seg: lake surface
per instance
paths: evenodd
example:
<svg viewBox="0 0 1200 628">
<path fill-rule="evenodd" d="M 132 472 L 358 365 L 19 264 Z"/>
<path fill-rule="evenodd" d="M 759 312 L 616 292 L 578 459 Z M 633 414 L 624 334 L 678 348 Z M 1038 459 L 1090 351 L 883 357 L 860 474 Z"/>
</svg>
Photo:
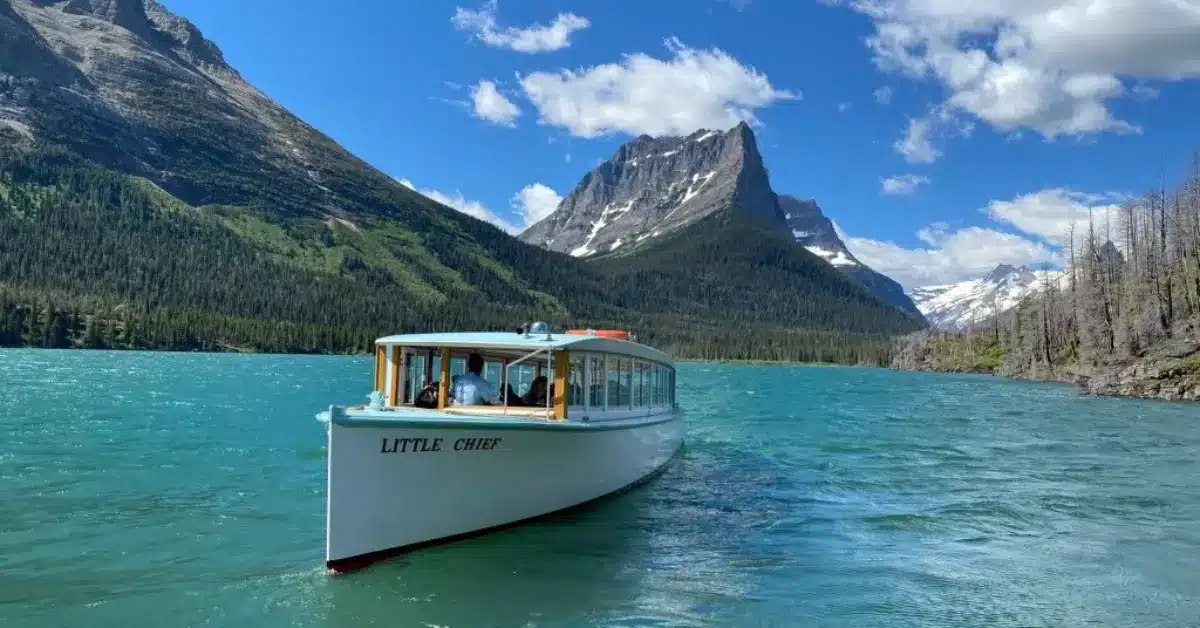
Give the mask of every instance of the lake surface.
<svg viewBox="0 0 1200 628">
<path fill-rule="evenodd" d="M 312 416 L 332 403 L 362 403 L 372 381 L 370 358 L 13 350 L 0 352 L 0 626 L 416 626 L 461 628 L 477 626 L 1196 626 L 1200 615 L 1200 406 L 1084 397 L 1069 387 L 1012 382 L 986 377 L 902 373 L 871 369 L 680 364 L 678 397 L 689 413 L 686 448 L 663 475 L 633 492 L 539 523 L 425 551 L 345 577 L 329 577 L 323 570 L 324 431 Z"/>
</svg>

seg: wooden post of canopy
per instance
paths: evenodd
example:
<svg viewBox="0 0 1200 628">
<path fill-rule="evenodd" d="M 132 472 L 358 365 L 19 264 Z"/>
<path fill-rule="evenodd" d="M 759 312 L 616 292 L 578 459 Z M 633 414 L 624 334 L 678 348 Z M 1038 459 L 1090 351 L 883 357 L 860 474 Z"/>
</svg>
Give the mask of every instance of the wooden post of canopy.
<svg viewBox="0 0 1200 628">
<path fill-rule="evenodd" d="M 382 393 L 384 385 L 385 355 L 386 348 L 379 344 L 376 348 L 375 361 L 375 377 L 374 390 Z"/>
<path fill-rule="evenodd" d="M 389 399 L 389 405 L 394 407 L 400 405 L 402 392 L 400 375 L 403 368 L 402 359 L 402 347 L 398 345 L 392 347 L 391 372 L 391 379 L 390 383 L 391 389 Z"/>
<path fill-rule="evenodd" d="M 554 386 L 553 415 L 555 420 L 565 420 L 567 417 L 567 405 L 568 395 L 567 384 L 569 361 L 569 352 L 564 350 L 555 353 L 554 378 Z"/>
<path fill-rule="evenodd" d="M 448 398 L 450 374 L 451 351 L 449 347 L 443 347 L 441 351 L 441 375 L 439 383 L 438 400 L 438 408 L 443 409 L 447 406 Z"/>
</svg>

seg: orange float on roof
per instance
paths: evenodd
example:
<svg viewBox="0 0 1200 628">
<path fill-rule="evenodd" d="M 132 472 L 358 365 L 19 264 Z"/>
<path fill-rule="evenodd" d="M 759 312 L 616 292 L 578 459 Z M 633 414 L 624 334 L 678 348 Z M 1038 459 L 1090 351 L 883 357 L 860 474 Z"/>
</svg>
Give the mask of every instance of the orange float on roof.
<svg viewBox="0 0 1200 628">
<path fill-rule="evenodd" d="M 629 332 L 623 330 L 601 329 L 574 329 L 564 332 L 569 335 L 592 335 L 600 337 L 610 338 L 624 340 L 629 340 Z"/>
</svg>

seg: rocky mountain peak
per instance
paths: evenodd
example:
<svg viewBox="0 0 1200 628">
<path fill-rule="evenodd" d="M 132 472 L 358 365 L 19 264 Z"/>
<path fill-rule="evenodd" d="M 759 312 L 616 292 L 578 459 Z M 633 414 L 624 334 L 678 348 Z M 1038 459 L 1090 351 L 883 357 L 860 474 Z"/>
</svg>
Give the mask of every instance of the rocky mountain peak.
<svg viewBox="0 0 1200 628">
<path fill-rule="evenodd" d="M 235 71 L 227 65 L 218 47 L 203 36 L 199 29 L 186 20 L 175 15 L 155 0 L 0 0 L 4 3 L 11 2 L 20 9 L 21 5 L 42 10 L 57 10 L 70 15 L 84 16 L 105 22 L 132 35 L 147 47 L 165 54 L 170 57 L 178 56 L 207 70 L 217 70 L 236 75 Z M 39 14 L 31 14 L 32 18 L 43 27 L 51 27 L 55 23 L 49 19 L 38 20 Z"/>
<path fill-rule="evenodd" d="M 984 277 L 984 281 L 996 282 L 1013 273 L 1017 270 L 1014 266 L 1005 263 L 1001 263 Z"/>
<path fill-rule="evenodd" d="M 838 235 L 831 220 L 824 214 L 816 201 L 812 199 L 802 199 L 789 195 L 780 195 L 780 205 L 788 228 L 796 242 L 832 264 L 846 266 L 859 264 Z"/>
<path fill-rule="evenodd" d="M 915 316 L 921 315 L 899 284 L 865 266 L 851 254 L 815 201 L 774 194 L 753 130 L 744 122 L 724 131 L 699 129 L 683 137 L 638 136 L 618 148 L 611 158 L 586 175 L 554 212 L 518 236 L 526 242 L 579 257 L 625 253 L 653 244 L 664 235 L 720 211 L 737 211 L 740 218 L 756 218 L 866 286 L 871 293 Z"/>
<path fill-rule="evenodd" d="M 288 212 L 339 214 L 345 203 L 332 200 L 343 181 L 339 163 L 350 162 L 357 168 L 363 165 L 250 85 L 226 63 L 219 49 L 192 24 L 153 0 L 0 0 L 0 132 L 11 138 L 11 129 L 32 141 L 62 145 L 98 163 L 143 176 L 187 203 L 225 204 L 258 186 L 249 182 L 254 175 L 278 183 L 292 194 Z M 231 187 L 212 186 L 214 173 L 224 171 L 235 158 L 245 179 L 223 180 Z M 371 169 L 371 175 L 383 180 L 383 174 Z"/>
<path fill-rule="evenodd" d="M 803 199 L 790 195 L 779 195 L 779 203 L 788 231 L 795 242 L 813 254 L 846 273 L 867 287 L 870 292 L 892 305 L 920 317 L 920 312 L 898 283 L 866 266 L 852 254 L 840 237 L 831 219 L 827 217 L 814 199 Z"/>
<path fill-rule="evenodd" d="M 1014 266 L 1002 263 L 981 279 L 986 283 L 1001 285 L 1012 285 L 1023 286 L 1028 284 L 1037 280 L 1038 275 L 1027 265 Z"/>
<path fill-rule="evenodd" d="M 629 248 L 677 229 L 716 212 L 734 208 L 782 227 L 784 222 L 750 127 L 743 123 L 725 131 L 700 129 L 686 136 L 653 137 L 642 134 L 619 147 L 611 158 L 587 174 L 553 213 L 518 236 L 529 243 L 583 257 Z"/>
<path fill-rule="evenodd" d="M 154 0 L 146 0 L 145 8 L 146 14 L 159 31 L 161 35 L 172 40 L 173 46 L 178 51 L 186 56 L 194 63 L 220 69 L 233 74 L 238 74 L 226 62 L 220 49 L 212 42 L 203 36 L 200 30 L 190 22 L 173 14 L 162 5 Z"/>
</svg>

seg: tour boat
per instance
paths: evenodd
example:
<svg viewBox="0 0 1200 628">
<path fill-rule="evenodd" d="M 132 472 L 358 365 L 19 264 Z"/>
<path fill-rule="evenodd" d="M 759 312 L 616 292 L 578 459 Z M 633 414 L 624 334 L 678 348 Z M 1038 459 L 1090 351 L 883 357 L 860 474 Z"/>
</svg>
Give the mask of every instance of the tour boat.
<svg viewBox="0 0 1200 628">
<path fill-rule="evenodd" d="M 374 389 L 367 404 L 347 407 L 333 406 L 316 416 L 327 428 L 326 568 L 339 574 L 425 546 L 460 539 L 585 503 L 633 486 L 661 471 L 681 447 L 685 429 L 675 394 L 676 376 L 673 358 L 620 330 L 572 330 L 553 332 L 542 322 L 515 331 L 392 335 L 375 341 Z M 480 363 L 484 366 L 479 374 L 495 392 L 494 403 L 486 406 L 453 399 L 456 377 L 466 377 L 468 362 Z"/>
</svg>

